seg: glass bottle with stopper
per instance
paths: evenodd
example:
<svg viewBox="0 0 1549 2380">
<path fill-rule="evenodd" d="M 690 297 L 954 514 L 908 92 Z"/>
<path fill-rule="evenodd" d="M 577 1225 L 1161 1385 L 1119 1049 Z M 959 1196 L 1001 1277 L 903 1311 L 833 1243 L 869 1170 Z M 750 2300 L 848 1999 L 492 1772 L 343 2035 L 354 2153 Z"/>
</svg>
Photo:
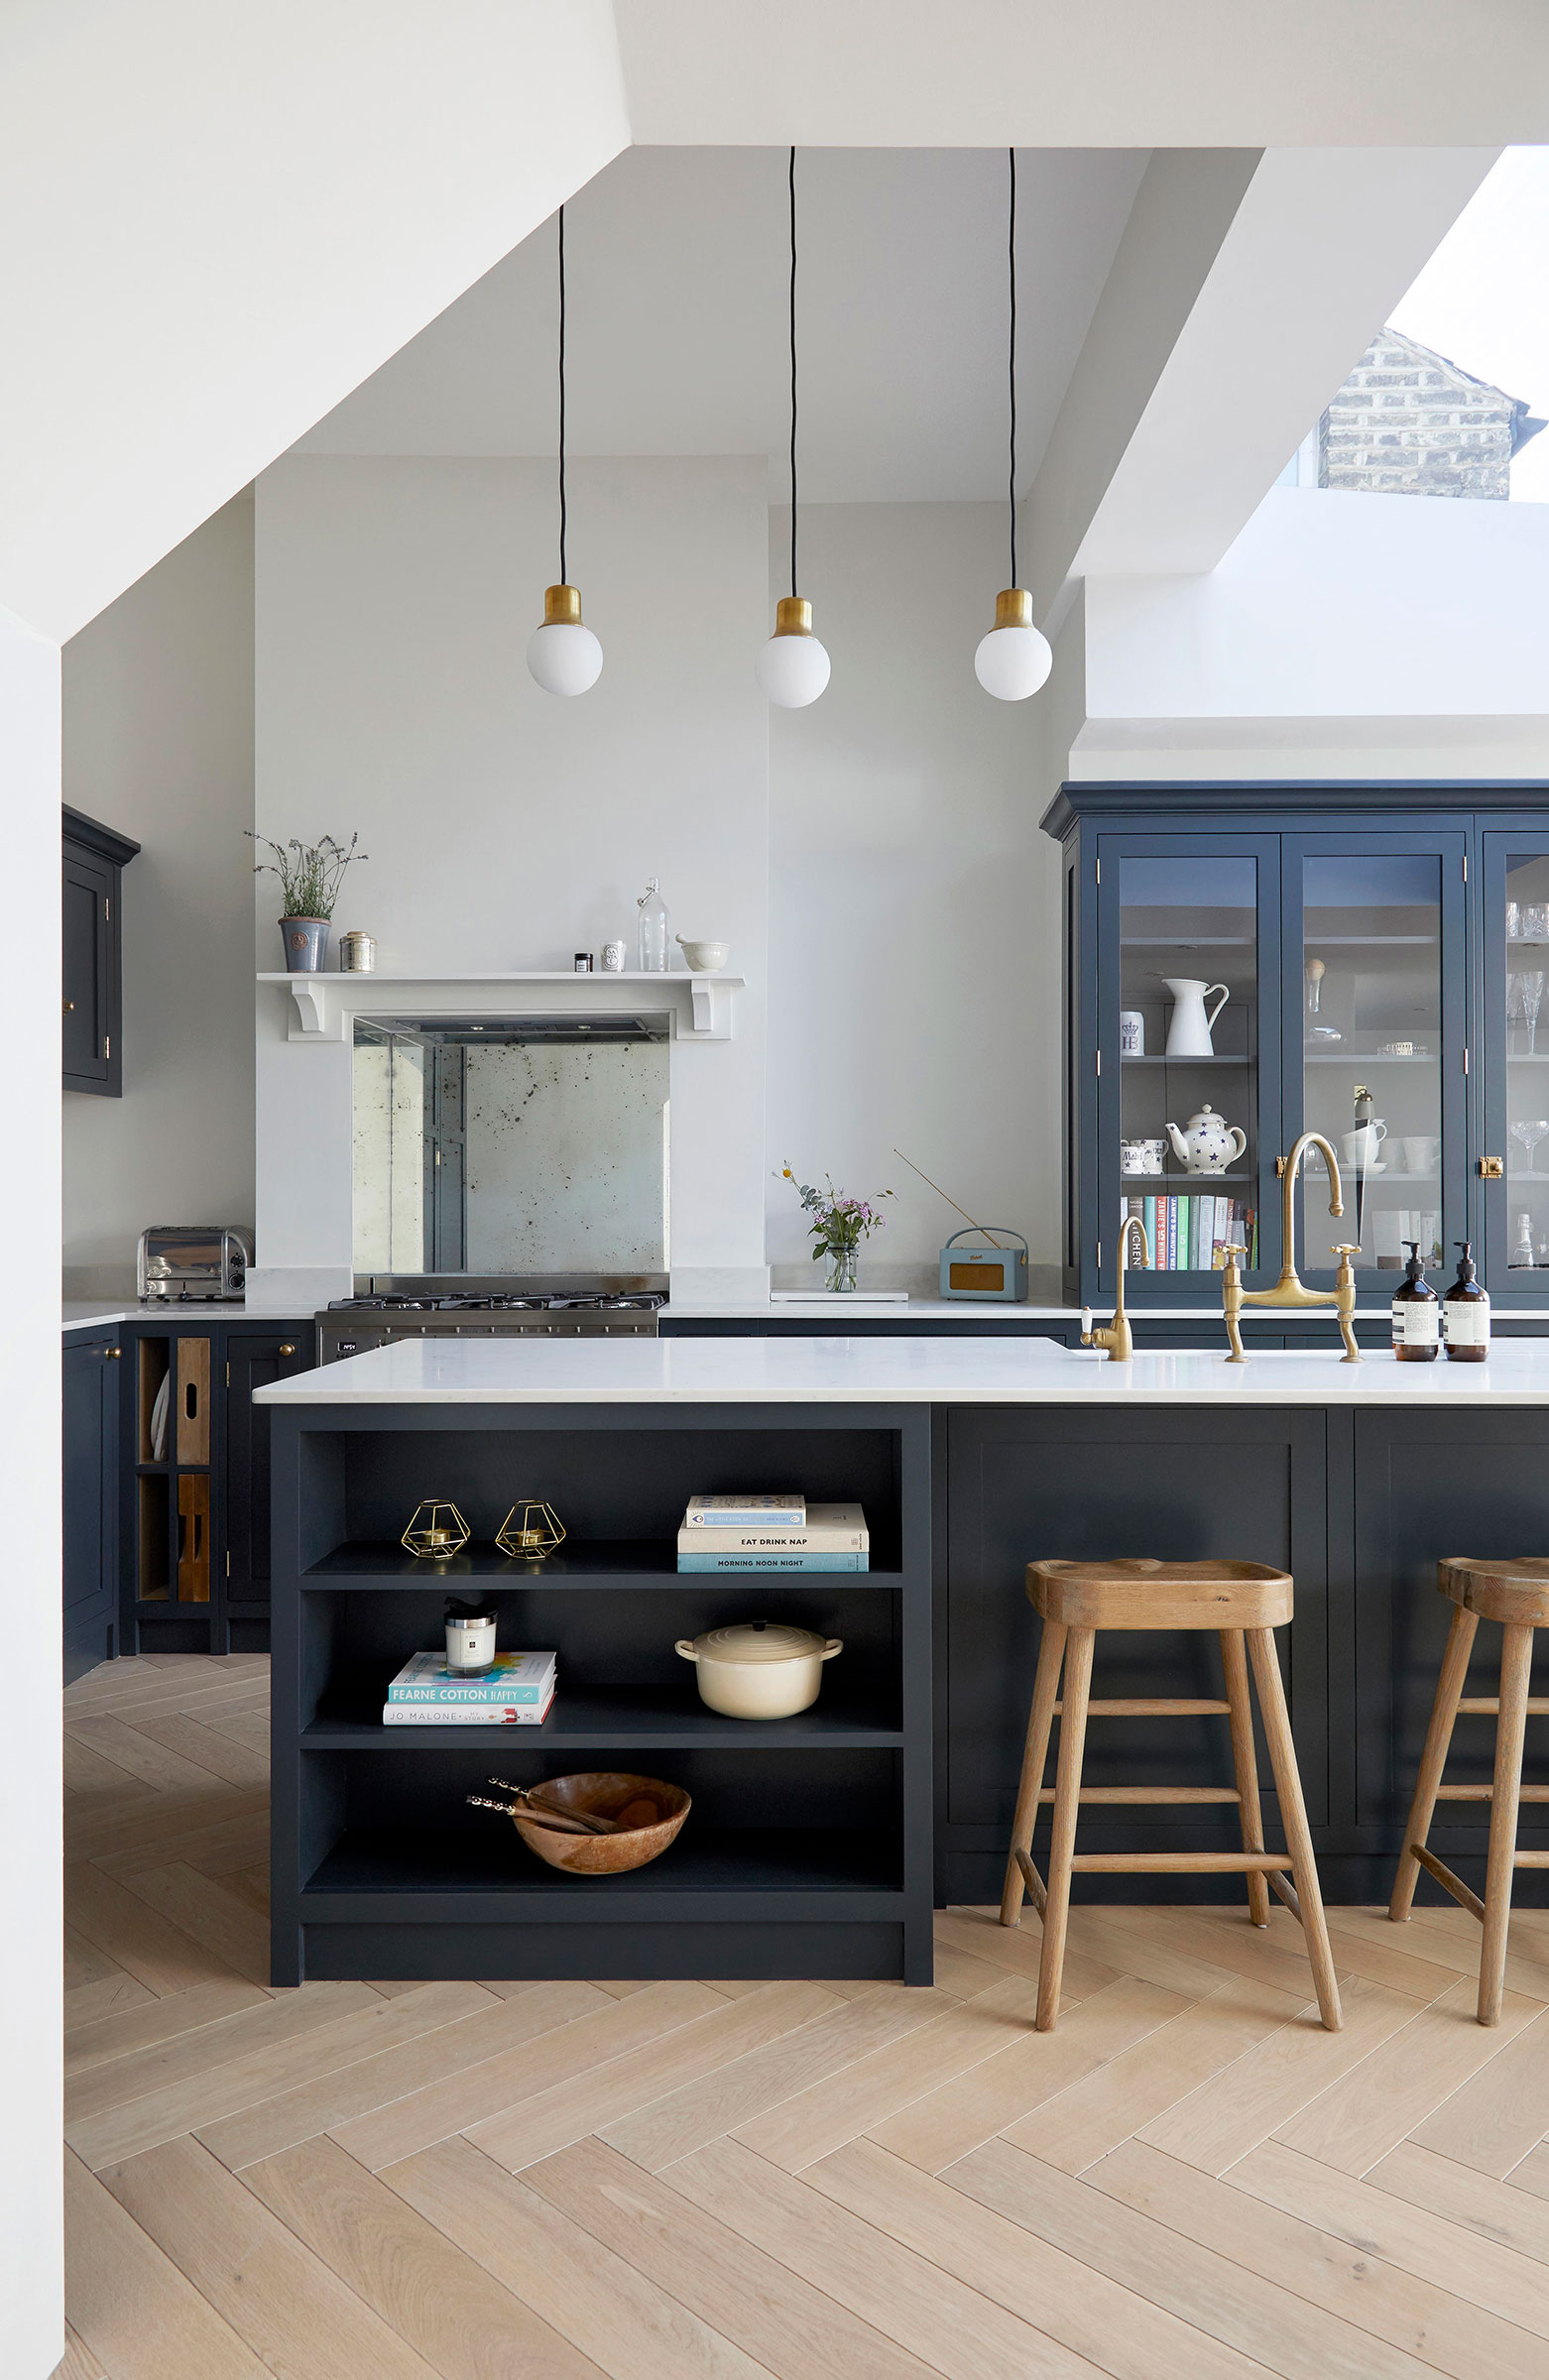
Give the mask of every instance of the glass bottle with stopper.
<svg viewBox="0 0 1549 2380">
<path fill-rule="evenodd" d="M 1439 1305 L 1435 1292 L 1425 1280 L 1418 1241 L 1404 1241 L 1410 1251 L 1403 1282 L 1395 1289 L 1391 1305 L 1392 1348 L 1397 1362 L 1434 1363 L 1439 1353 Z"/>
<path fill-rule="evenodd" d="M 641 972 L 665 973 L 669 965 L 668 912 L 661 896 L 658 878 L 649 880 L 645 893 L 639 897 L 639 964 Z"/>
<path fill-rule="evenodd" d="M 1477 1281 L 1470 1241 L 1454 1243 L 1461 1250 L 1457 1279 L 1442 1302 L 1442 1335 L 1449 1361 L 1480 1363 L 1488 1361 L 1490 1329 L 1490 1303 L 1488 1293 Z"/>
</svg>

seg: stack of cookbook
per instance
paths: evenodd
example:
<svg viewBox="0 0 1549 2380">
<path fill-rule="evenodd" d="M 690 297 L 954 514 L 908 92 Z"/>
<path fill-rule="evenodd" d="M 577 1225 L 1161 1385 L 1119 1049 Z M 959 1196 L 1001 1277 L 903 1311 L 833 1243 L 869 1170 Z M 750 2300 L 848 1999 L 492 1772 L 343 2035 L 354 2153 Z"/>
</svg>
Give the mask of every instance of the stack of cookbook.
<svg viewBox="0 0 1549 2380">
<path fill-rule="evenodd" d="M 869 1570 L 869 1533 L 862 1506 L 849 1504 L 808 1503 L 802 1494 L 751 1494 L 694 1495 L 689 1501 L 677 1539 L 677 1568 L 680 1573 L 715 1573 L 749 1571 L 863 1572 Z"/>
<path fill-rule="evenodd" d="M 489 1673 L 471 1677 L 448 1670 L 440 1653 L 427 1651 L 415 1654 L 390 1684 L 382 1717 L 384 1726 L 437 1724 L 535 1726 L 542 1723 L 553 1701 L 556 1679 L 554 1652 L 499 1652 Z"/>
</svg>

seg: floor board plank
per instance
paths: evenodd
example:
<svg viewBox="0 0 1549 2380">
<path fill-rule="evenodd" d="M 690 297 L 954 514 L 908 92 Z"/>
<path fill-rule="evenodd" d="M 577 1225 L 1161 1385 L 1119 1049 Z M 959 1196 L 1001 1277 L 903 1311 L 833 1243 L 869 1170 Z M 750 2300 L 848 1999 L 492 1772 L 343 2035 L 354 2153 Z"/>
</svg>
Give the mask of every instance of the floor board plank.
<svg viewBox="0 0 1549 2380">
<path fill-rule="evenodd" d="M 1254 2199 L 1236 2187 L 1231 2173 L 1221 2182 L 1133 2142 L 1090 2170 L 1086 2178 L 1094 2187 L 1198 2245 L 1219 2251 L 1244 2270 L 1274 2282 L 1370 2337 L 1462 2380 L 1478 2380 L 1485 2370 L 1495 2380 L 1540 2380 L 1542 2347 L 1516 2325 L 1482 2312 L 1429 2280 L 1401 2272 L 1329 2232 Z"/>
<path fill-rule="evenodd" d="M 1366 2178 L 1369 2183 L 1429 2211 L 1455 2226 L 1462 2226 L 1543 2264 L 1549 2264 L 1549 2210 L 1534 2195 L 1511 2182 L 1491 2178 L 1416 2145 L 1411 2137 L 1370 2170 Z"/>
<path fill-rule="evenodd" d="M 273 2375 L 177 2265 L 77 2159 L 66 2155 L 64 2185 L 67 2320 L 115 2380 L 273 2380 Z"/>
</svg>

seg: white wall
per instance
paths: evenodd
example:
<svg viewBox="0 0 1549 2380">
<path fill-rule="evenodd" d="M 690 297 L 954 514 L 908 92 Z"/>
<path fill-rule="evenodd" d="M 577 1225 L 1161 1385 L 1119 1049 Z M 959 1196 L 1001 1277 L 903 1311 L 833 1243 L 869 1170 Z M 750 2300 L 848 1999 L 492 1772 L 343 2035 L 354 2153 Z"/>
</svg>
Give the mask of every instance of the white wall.
<svg viewBox="0 0 1549 2380">
<path fill-rule="evenodd" d="M 26 1528 L 14 1536 L 6 1566 L 4 1611 L 9 1642 L 26 1648 L 27 1691 L 12 1695 L 0 1742 L 0 2302 L 6 2372 L 20 2380 L 43 2380 L 63 2352 L 60 2109 L 61 1773 L 60 1721 L 60 1639 L 58 1624 L 60 1548 L 60 1335 L 51 1243 L 60 1190 L 59 1145 L 50 1124 L 59 1097 L 60 927 L 59 892 L 60 654 L 0 612 L 0 699 L 7 875 L 13 895 L 10 954 L 20 998 L 9 1063 L 12 1126 L 10 1161 L 0 1169 L 0 1231 L 15 1254 L 0 1354 L 0 1504 Z"/>
<path fill-rule="evenodd" d="M 1549 508 L 1275 488 L 1213 573 L 1190 577 L 1091 578 L 1086 590 L 1087 711 L 1095 734 L 1112 745 L 1189 741 L 1196 721 L 1207 743 L 1227 729 L 1248 742 L 1264 721 L 1295 723 L 1259 739 L 1370 743 L 1369 720 L 1388 723 L 1510 720 L 1517 746 L 1534 717 L 1549 727 Z"/>
<path fill-rule="evenodd" d="M 1059 1259 L 1059 1027 L 1058 848 L 1036 829 L 1046 799 L 1042 697 L 1008 706 L 983 694 L 972 659 L 1009 570 L 1005 506 L 901 505 L 803 509 L 799 579 L 834 664 L 829 690 L 807 711 L 771 714 L 771 989 L 769 1141 L 772 1168 L 787 1160 L 801 1180 L 834 1179 L 857 1196 L 892 1186 L 888 1223 L 863 1258 L 862 1282 L 926 1288 L 935 1282 L 937 1250 L 961 1220 L 893 1157 L 896 1144 L 972 1213 L 1024 1232 L 1036 1262 Z M 768 1187 L 769 1247 L 777 1281 L 796 1286 L 814 1278 L 794 1191 L 773 1178 Z M 771 596 L 788 591 L 788 512 L 772 516 Z"/>
<path fill-rule="evenodd" d="M 574 950 L 635 933 L 637 895 L 657 873 L 677 931 L 729 941 L 732 971 L 747 976 L 732 1042 L 679 1046 L 673 1062 L 671 1214 L 674 1268 L 745 1289 L 762 1283 L 769 728 L 751 664 L 768 627 L 766 471 L 762 460 L 585 462 L 570 470 L 570 569 L 607 655 L 601 680 L 584 698 L 561 702 L 535 686 L 523 654 L 556 565 L 553 466 L 522 459 L 288 457 L 257 486 L 257 821 L 276 838 L 359 831 L 369 859 L 354 871 L 336 918 L 378 936 L 380 971 L 426 975 L 568 967 Z M 349 1111 L 336 1097 L 348 1049 L 289 1044 L 284 991 L 262 987 L 258 1007 L 258 1223 L 261 1295 L 296 1307 L 339 1292 L 324 1276 L 349 1266 Z M 279 964 L 271 878 L 258 879 L 258 966 Z"/>
<path fill-rule="evenodd" d="M 63 1257 L 66 1295 L 119 1295 L 133 1289 L 136 1239 L 149 1223 L 253 1221 L 253 1081 L 249 940 L 253 852 L 243 836 L 253 817 L 253 506 L 242 499 L 226 507 L 68 643 L 63 655 L 63 783 L 66 802 L 141 842 L 143 849 L 124 874 L 122 912 L 124 993 L 122 1100 L 63 1094 Z"/>
</svg>

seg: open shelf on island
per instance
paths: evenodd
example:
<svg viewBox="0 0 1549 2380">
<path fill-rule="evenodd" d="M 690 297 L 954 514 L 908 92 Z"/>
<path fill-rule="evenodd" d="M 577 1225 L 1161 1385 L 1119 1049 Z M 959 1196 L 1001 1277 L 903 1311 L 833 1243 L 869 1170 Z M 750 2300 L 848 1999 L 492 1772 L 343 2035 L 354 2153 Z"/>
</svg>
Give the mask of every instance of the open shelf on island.
<svg viewBox="0 0 1549 2380">
<path fill-rule="evenodd" d="M 1123 1055 L 1122 1060 L 1123 1067 L 1196 1067 L 1225 1066 L 1242 1067 L 1256 1064 L 1255 1057 L 1245 1054 L 1217 1054 L 1193 1056 L 1188 1055 L 1159 1053 L 1158 1054 Z"/>
<path fill-rule="evenodd" d="M 692 1811 L 681 1835 L 655 1861 L 612 1878 L 575 1876 L 549 1866 L 528 1850 L 513 1828 L 466 1833 L 436 1830 L 347 1828 L 301 1887 L 302 1915 L 326 1915 L 319 1901 L 358 1895 L 412 1895 L 425 1903 L 422 1915 L 432 1918 L 436 1901 L 466 1898 L 592 1904 L 587 1914 L 602 1917 L 663 1912 L 659 1905 L 680 1896 L 715 1895 L 715 1915 L 734 1914 L 726 1905 L 770 1893 L 846 1896 L 845 1915 L 855 1915 L 852 1896 L 899 1894 L 901 1854 L 896 1837 L 869 1829 L 696 1828 Z"/>
<path fill-rule="evenodd" d="M 464 1553 L 446 1562 L 429 1564 L 390 1541 L 349 1541 L 330 1550 L 301 1574 L 305 1588 L 365 1588 L 453 1589 L 458 1581 L 473 1579 L 508 1589 L 648 1587 L 675 1589 L 718 1586 L 734 1580 L 751 1586 L 785 1585 L 796 1587 L 815 1580 L 865 1588 L 868 1582 L 897 1585 L 896 1549 L 874 1547 L 871 1571 L 760 1570 L 678 1573 L 673 1541 L 607 1539 L 568 1542 L 556 1553 L 538 1560 L 513 1559 L 491 1544 L 471 1544 Z"/>
<path fill-rule="evenodd" d="M 815 1706 L 782 1720 L 750 1721 L 728 1718 L 704 1706 L 691 1682 L 679 1688 L 657 1685 L 561 1687 L 545 1721 L 537 1726 L 412 1723 L 389 1726 L 382 1723 L 383 1689 L 336 1691 L 324 1696 L 315 1719 L 299 1732 L 304 1751 L 455 1752 L 459 1751 L 533 1753 L 563 1745 L 586 1745 L 615 1751 L 712 1746 L 759 1750 L 809 1746 L 814 1749 L 894 1749 L 904 1742 L 895 1696 L 825 1686 Z"/>
</svg>

